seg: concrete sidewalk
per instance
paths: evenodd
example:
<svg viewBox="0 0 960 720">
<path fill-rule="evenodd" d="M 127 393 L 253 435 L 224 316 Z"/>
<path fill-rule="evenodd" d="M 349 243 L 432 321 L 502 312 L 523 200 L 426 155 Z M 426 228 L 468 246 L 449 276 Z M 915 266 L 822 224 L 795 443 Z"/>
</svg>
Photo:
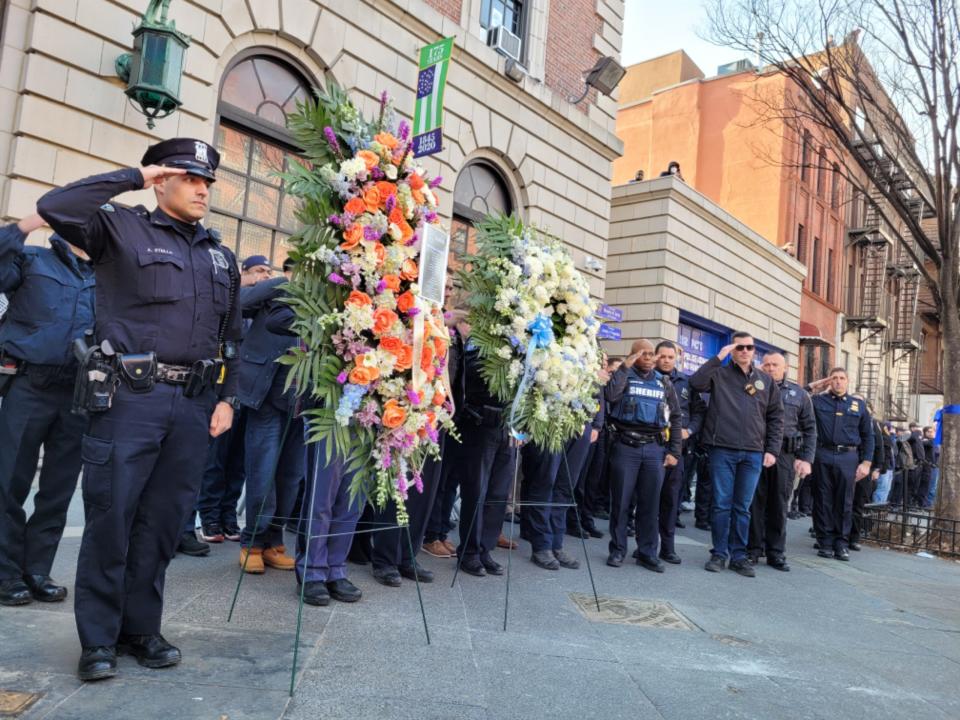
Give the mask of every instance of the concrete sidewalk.
<svg viewBox="0 0 960 720">
<path fill-rule="evenodd" d="M 453 562 L 420 555 L 424 565 L 437 573 L 437 583 L 422 586 L 432 644 L 426 645 L 414 584 L 393 590 L 373 582 L 369 567 L 351 566 L 352 578 L 366 593 L 359 604 L 304 609 L 296 695 L 287 697 L 298 607 L 293 574 L 275 571 L 245 578 L 233 623 L 226 623 L 227 611 L 239 571 L 237 543 L 215 546 L 209 558 L 176 557 L 167 576 L 166 637 L 183 649 L 185 660 L 177 669 L 150 671 L 123 657 L 117 679 L 83 686 L 73 675 L 79 651 L 70 604 L 0 608 L 0 690 L 41 694 L 23 718 L 163 718 L 216 720 L 345 718 L 636 719 L 738 718 L 952 720 L 960 717 L 960 563 L 865 547 L 850 563 L 817 558 L 807 534 L 808 521 L 791 521 L 788 555 L 794 571 L 785 574 L 760 565 L 755 579 L 703 572 L 710 537 L 690 528 L 677 541 L 683 564 L 659 576 L 632 564 L 616 569 L 605 566 L 606 540 L 589 541 L 588 550 L 606 614 L 622 611 L 630 600 L 665 601 L 636 620 L 653 626 L 597 622 L 581 612 L 571 595 L 591 595 L 587 570 L 546 572 L 530 564 L 526 542 L 514 555 L 508 631 L 502 632 L 505 579 L 462 575 L 452 589 Z M 72 586 L 81 514 L 74 508 L 53 576 Z M 582 556 L 579 540 L 567 538 L 567 549 Z"/>
</svg>

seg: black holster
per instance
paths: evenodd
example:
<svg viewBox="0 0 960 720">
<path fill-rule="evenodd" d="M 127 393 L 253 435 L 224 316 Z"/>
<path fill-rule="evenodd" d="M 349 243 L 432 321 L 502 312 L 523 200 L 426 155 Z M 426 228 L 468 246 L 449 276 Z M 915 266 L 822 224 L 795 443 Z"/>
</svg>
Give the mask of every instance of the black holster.
<svg viewBox="0 0 960 720">
<path fill-rule="evenodd" d="M 115 363 L 116 359 L 113 354 L 105 355 L 100 346 L 88 347 L 82 338 L 74 341 L 74 352 L 79 362 L 74 389 L 72 412 L 82 415 L 104 412 L 110 409 L 119 381 Z"/>
<path fill-rule="evenodd" d="M 191 398 L 199 396 L 206 389 L 213 386 L 219 378 L 221 372 L 223 368 L 223 360 L 201 360 L 194 363 L 185 385 L 183 393 L 184 397 Z"/>
</svg>

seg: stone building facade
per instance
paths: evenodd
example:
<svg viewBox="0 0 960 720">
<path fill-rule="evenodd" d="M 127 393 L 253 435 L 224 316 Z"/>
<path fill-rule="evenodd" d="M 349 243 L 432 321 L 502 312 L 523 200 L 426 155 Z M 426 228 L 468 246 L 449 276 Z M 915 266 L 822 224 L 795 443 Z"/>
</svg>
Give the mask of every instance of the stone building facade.
<svg viewBox="0 0 960 720">
<path fill-rule="evenodd" d="M 179 30 L 191 36 L 181 91 L 182 109 L 148 131 L 143 117 L 128 103 L 113 63 L 132 46 L 131 32 L 148 0 L 10 0 L 5 7 L 0 57 L 0 216 L 17 219 L 31 212 L 38 197 L 50 188 L 91 174 L 137 164 L 147 146 L 165 137 L 190 136 L 215 141 L 224 157 L 220 180 L 214 187 L 210 220 L 243 255 L 263 252 L 279 265 L 287 236 L 296 229 L 291 204 L 271 172 L 296 159 L 296 148 L 284 130 L 284 117 L 311 86 L 331 78 L 344 87 L 366 112 L 373 112 L 380 91 L 390 92 L 401 115 L 412 115 L 419 48 L 444 36 L 456 37 L 445 99 L 444 150 L 424 161 L 430 172 L 442 175 L 442 213 L 451 225 L 455 248 L 469 246 L 472 221 L 488 210 L 510 210 L 564 238 L 597 295 L 603 295 L 604 268 L 586 257 L 604 257 L 608 233 L 611 163 L 623 148 L 615 133 L 616 99 L 592 94 L 575 106 L 567 99 L 581 91 L 583 73 L 602 55 L 619 57 L 625 0 L 580 0 L 558 3 L 547 0 L 174 0 L 169 11 Z M 489 26 L 510 23 L 522 41 L 522 79 L 516 83 L 505 75 L 506 58 L 486 44 Z M 154 204 L 148 193 L 132 193 L 120 202 Z"/>
<path fill-rule="evenodd" d="M 791 377 L 796 377 L 801 301 L 806 270 L 802 263 L 775 246 L 699 192 L 672 176 L 613 187 L 610 242 L 608 255 L 606 302 L 624 310 L 621 341 L 608 343 L 610 353 L 627 355 L 632 338 L 675 339 L 685 350 L 683 370 L 692 371 L 729 341 L 734 330 L 750 331 L 758 345 L 758 359 L 771 350 L 787 352 Z"/>
</svg>

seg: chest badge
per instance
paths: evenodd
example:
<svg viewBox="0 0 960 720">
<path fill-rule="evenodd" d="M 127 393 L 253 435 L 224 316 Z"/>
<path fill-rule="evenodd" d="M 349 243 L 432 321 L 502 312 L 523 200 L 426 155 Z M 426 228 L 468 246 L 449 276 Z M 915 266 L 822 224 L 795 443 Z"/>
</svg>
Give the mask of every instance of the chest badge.
<svg viewBox="0 0 960 720">
<path fill-rule="evenodd" d="M 765 386 L 764 382 L 761 380 L 756 380 L 753 386 L 757 389 L 756 390 L 760 391 L 764 390 Z"/>
<path fill-rule="evenodd" d="M 857 401 L 852 401 L 850 405 L 850 411 L 853 412 L 859 412 L 859 402 Z"/>
<path fill-rule="evenodd" d="M 790 396 L 792 397 L 796 395 L 796 391 L 794 390 L 790 390 L 789 393 Z"/>
<path fill-rule="evenodd" d="M 228 262 L 223 252 L 217 249 L 211 249 L 209 250 L 216 273 L 219 269 L 228 270 L 229 267 Z"/>
</svg>

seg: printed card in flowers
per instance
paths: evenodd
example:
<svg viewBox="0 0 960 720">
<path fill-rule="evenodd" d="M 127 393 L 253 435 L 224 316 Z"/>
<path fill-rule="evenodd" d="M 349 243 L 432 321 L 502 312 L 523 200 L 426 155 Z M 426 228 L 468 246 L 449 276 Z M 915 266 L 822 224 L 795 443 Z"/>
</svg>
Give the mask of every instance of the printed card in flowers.
<svg viewBox="0 0 960 720">
<path fill-rule="evenodd" d="M 477 228 L 477 248 L 460 274 L 469 307 L 470 343 L 478 348 L 481 359 L 481 372 L 492 393 L 508 404 L 510 429 L 549 451 L 560 451 L 568 439 L 580 434 L 598 409 L 597 394 L 600 353 L 596 337 L 599 326 L 587 283 L 559 240 L 511 216 L 498 215 L 486 218 Z"/>
<path fill-rule="evenodd" d="M 328 462 L 335 452 L 354 475 L 351 490 L 382 506 L 391 499 L 397 502 L 399 521 L 405 521 L 404 503 L 409 486 L 421 490 L 420 470 L 427 456 L 439 456 L 438 435 L 441 428 L 452 428 L 445 376 L 449 338 L 440 307 L 420 297 L 418 260 L 424 227 L 439 223 L 435 190 L 440 179 L 431 179 L 411 154 L 409 125 L 402 121 L 395 126 L 393 109 L 384 94 L 376 120 L 365 120 L 341 88 L 331 84 L 316 100 L 302 107 L 289 123 L 310 164 L 293 166 L 286 178 L 291 192 L 303 200 L 299 216 L 305 228 L 291 240 L 295 271 L 287 290 L 295 315 L 293 329 L 302 341 L 282 362 L 291 366 L 288 382 L 315 402 L 305 411 L 309 424 L 309 442 L 324 441 Z"/>
</svg>

